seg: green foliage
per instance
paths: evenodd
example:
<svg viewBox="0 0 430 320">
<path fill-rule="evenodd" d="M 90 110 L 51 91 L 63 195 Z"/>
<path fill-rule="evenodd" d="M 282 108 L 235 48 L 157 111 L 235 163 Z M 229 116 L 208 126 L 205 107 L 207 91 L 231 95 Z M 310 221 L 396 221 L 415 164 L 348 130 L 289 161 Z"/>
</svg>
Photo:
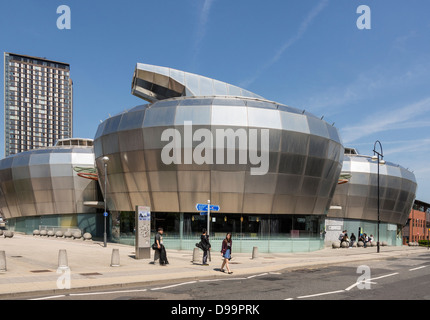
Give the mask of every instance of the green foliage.
<svg viewBox="0 0 430 320">
<path fill-rule="evenodd" d="M 429 244 L 429 240 L 420 240 L 418 241 L 419 245 L 420 246 L 428 246 Z"/>
</svg>

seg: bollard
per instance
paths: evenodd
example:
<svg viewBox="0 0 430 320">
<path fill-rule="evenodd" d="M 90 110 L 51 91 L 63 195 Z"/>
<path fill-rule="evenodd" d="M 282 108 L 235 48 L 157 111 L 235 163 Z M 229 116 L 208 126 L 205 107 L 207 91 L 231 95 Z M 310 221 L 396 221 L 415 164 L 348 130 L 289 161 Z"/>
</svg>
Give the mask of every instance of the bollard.
<svg viewBox="0 0 430 320">
<path fill-rule="evenodd" d="M 92 240 L 92 236 L 91 233 L 87 233 L 89 232 L 83 234 L 83 239 L 87 241 Z"/>
<path fill-rule="evenodd" d="M 0 251 L 0 271 L 7 271 L 6 264 L 6 256 L 5 251 Z"/>
<path fill-rule="evenodd" d="M 200 261 L 200 249 L 198 248 L 194 248 L 193 252 L 193 256 L 192 261 L 194 263 L 199 263 Z"/>
<path fill-rule="evenodd" d="M 253 247 L 252 255 L 252 259 L 254 259 L 258 258 L 258 247 Z"/>
<path fill-rule="evenodd" d="M 59 250 L 58 263 L 58 268 L 68 268 L 68 264 L 67 253 L 65 249 L 61 249 Z"/>
<path fill-rule="evenodd" d="M 112 250 L 111 265 L 109 266 L 114 267 L 118 267 L 120 266 L 120 262 L 119 249 L 114 249 Z"/>
<path fill-rule="evenodd" d="M 7 238 L 12 238 L 14 235 L 15 234 L 11 231 L 10 230 L 6 230 L 4 233 L 4 237 Z"/>
<path fill-rule="evenodd" d="M 80 239 L 82 238 L 82 234 L 81 231 L 76 231 L 72 234 L 74 240 L 75 239 Z"/>
<path fill-rule="evenodd" d="M 335 249 L 340 248 L 340 243 L 338 242 L 333 242 L 332 244 L 332 248 Z"/>
</svg>

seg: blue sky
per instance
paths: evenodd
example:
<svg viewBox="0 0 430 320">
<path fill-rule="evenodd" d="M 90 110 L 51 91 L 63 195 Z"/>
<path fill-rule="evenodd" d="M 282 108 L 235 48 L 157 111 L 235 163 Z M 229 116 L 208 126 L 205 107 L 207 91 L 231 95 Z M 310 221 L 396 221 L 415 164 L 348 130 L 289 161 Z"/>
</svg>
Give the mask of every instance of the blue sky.
<svg viewBox="0 0 430 320">
<path fill-rule="evenodd" d="M 2 2 L 0 12 L 0 51 L 46 57 L 71 64 L 71 76 L 74 82 L 74 137 L 94 138 L 99 121 L 144 102 L 130 94 L 133 71 L 137 62 L 166 66 L 199 74 L 244 87 L 268 99 L 309 111 L 335 125 L 341 133 L 345 146 L 357 147 L 363 154 L 372 154 L 374 142 L 380 140 L 384 149 L 385 160 L 399 164 L 414 171 L 418 182 L 417 199 L 430 202 L 430 60 L 430 2 L 426 0 L 282 0 L 276 1 L 228 0 L 92 1 L 75 0 L 47 1 L 25 0 Z M 59 5 L 68 5 L 71 9 L 71 30 L 58 30 L 56 23 L 59 16 L 56 12 Z M 371 10 L 371 30 L 359 30 L 355 24 L 360 15 L 356 12 L 359 5 L 367 5 Z M 0 132 L 0 157 L 4 156 L 3 128 Z M 0 98 L 3 102 L 3 90 Z"/>
</svg>

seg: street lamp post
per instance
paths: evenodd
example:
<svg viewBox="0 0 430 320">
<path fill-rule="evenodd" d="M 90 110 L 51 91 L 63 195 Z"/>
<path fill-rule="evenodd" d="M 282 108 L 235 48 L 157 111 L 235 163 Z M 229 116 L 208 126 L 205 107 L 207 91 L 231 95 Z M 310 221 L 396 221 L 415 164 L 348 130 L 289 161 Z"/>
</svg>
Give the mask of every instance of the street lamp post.
<svg viewBox="0 0 430 320">
<path fill-rule="evenodd" d="M 207 217 L 207 235 L 210 236 L 210 200 L 207 201 L 208 206 Z"/>
<path fill-rule="evenodd" d="M 377 200 L 378 198 L 377 207 L 378 220 L 377 223 L 377 253 L 381 252 L 380 251 L 380 167 L 379 169 L 380 164 L 385 164 L 385 162 L 383 159 L 383 151 L 382 146 L 379 140 L 377 140 L 374 145 L 374 150 L 373 148 L 374 156 L 371 157 L 373 161 L 377 160 Z M 376 145 L 379 144 L 380 150 L 381 151 L 376 151 Z"/>
<path fill-rule="evenodd" d="M 105 156 L 102 159 L 104 166 L 104 247 L 107 247 L 107 165 L 109 161 L 109 157 Z"/>
</svg>

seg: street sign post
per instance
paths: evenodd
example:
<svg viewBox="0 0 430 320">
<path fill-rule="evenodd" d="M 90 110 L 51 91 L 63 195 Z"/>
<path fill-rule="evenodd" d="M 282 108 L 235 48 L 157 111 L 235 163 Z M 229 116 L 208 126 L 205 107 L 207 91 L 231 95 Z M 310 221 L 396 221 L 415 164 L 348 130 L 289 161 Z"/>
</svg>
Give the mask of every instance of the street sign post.
<svg viewBox="0 0 430 320">
<path fill-rule="evenodd" d="M 150 259 L 151 246 L 150 241 L 151 241 L 150 237 L 151 227 L 150 229 L 151 223 L 151 211 L 150 207 L 144 206 L 136 206 L 135 225 L 136 230 L 135 235 L 135 255 L 136 259 Z"/>
<path fill-rule="evenodd" d="M 201 211 L 200 214 L 201 215 L 207 215 L 207 234 L 210 235 L 210 212 L 212 211 L 216 211 L 214 212 L 220 211 L 220 206 L 216 205 L 212 205 L 211 206 L 210 201 L 209 199 L 207 204 L 196 204 L 196 209 L 197 211 Z"/>
</svg>

